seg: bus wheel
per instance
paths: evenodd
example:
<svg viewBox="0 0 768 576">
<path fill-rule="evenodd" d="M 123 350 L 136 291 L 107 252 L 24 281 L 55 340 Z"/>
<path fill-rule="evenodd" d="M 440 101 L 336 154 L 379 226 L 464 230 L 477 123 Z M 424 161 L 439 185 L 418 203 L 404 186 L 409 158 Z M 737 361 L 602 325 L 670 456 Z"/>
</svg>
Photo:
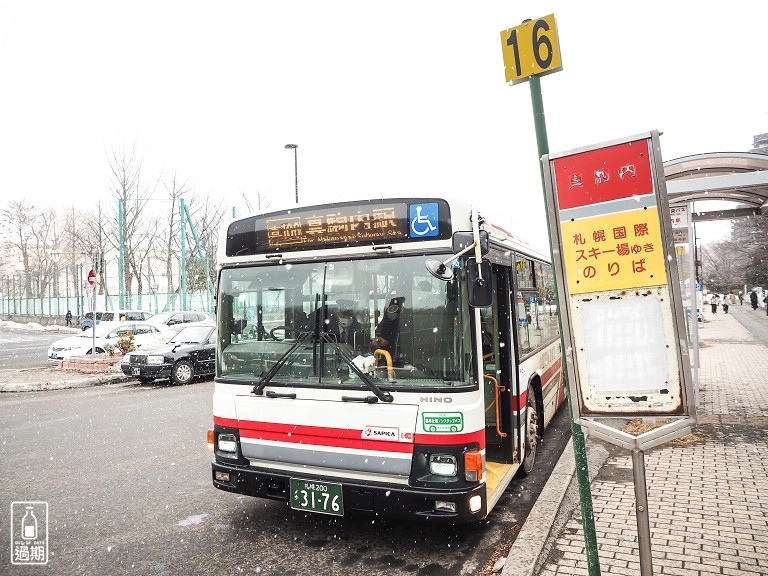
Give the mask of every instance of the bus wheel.
<svg viewBox="0 0 768 576">
<path fill-rule="evenodd" d="M 525 456 L 522 465 L 521 471 L 523 475 L 529 475 L 533 470 L 538 450 L 539 438 L 539 415 L 534 387 L 529 383 L 527 391 L 526 416 L 525 441 Z"/>
<path fill-rule="evenodd" d="M 172 370 L 171 378 L 171 382 L 176 385 L 184 385 L 190 383 L 194 376 L 194 369 L 191 363 L 187 360 L 181 360 L 175 364 Z"/>
</svg>

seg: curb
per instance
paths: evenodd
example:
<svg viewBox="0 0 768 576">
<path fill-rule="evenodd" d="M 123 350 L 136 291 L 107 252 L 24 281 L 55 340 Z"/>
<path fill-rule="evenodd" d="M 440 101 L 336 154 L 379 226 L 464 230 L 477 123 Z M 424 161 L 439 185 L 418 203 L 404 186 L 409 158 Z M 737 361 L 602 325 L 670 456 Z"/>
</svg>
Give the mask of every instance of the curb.
<svg viewBox="0 0 768 576">
<path fill-rule="evenodd" d="M 122 374 L 114 374 L 92 375 L 77 379 L 46 382 L 47 381 L 28 383 L 8 383 L 0 384 L 0 393 L 6 392 L 10 393 L 25 392 L 31 392 L 80 388 L 90 387 L 108 384 L 124 382 L 131 380 L 132 378 L 121 373 Z"/>
<path fill-rule="evenodd" d="M 552 529 L 561 504 L 575 473 L 575 462 L 572 442 L 570 438 L 548 480 L 515 540 L 505 560 L 501 576 L 532 576 Z"/>
<path fill-rule="evenodd" d="M 578 482 L 575 477 L 576 465 L 571 437 L 562 453 L 548 480 L 505 559 L 501 576 L 533 576 L 539 573 L 542 564 L 548 557 L 561 530 L 569 520 L 573 511 L 580 506 L 580 500 Z M 609 450 L 598 441 L 591 444 L 587 443 L 587 462 L 590 486 L 609 456 Z M 590 440 L 589 435 L 585 433 L 585 441 Z"/>
</svg>

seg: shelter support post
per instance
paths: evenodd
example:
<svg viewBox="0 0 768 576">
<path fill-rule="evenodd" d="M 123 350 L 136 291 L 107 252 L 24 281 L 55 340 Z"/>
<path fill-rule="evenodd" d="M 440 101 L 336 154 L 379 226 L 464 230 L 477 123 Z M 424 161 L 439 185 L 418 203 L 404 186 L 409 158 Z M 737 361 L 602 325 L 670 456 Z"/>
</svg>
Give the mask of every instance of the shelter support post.
<svg viewBox="0 0 768 576">
<path fill-rule="evenodd" d="M 635 507 L 638 537 L 638 544 L 641 576 L 652 576 L 653 572 L 647 494 L 644 458 L 644 452 L 638 449 L 632 449 L 633 474 L 635 497 Z"/>
</svg>

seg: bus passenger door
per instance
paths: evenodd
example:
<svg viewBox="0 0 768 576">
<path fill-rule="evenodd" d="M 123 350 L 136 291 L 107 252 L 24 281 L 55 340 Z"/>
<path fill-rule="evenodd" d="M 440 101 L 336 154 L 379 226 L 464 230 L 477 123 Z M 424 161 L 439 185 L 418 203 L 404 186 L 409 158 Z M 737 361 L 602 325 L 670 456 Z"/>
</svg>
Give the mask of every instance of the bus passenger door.
<svg viewBox="0 0 768 576">
<path fill-rule="evenodd" d="M 513 422 L 512 403 L 515 373 L 511 368 L 514 355 L 514 340 L 511 331 L 511 309 L 508 267 L 493 265 L 494 276 L 492 285 L 493 296 L 492 307 L 480 309 L 483 363 L 486 455 L 486 462 L 511 463 L 515 460 L 514 448 L 517 444 Z"/>
</svg>

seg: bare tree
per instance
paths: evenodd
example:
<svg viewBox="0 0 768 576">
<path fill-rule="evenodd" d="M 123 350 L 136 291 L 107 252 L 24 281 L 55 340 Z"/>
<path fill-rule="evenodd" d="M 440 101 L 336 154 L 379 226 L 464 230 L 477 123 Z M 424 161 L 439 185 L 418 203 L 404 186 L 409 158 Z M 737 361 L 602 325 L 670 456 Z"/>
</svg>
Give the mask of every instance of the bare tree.
<svg viewBox="0 0 768 576">
<path fill-rule="evenodd" d="M 701 251 L 704 279 L 709 289 L 719 292 L 729 292 L 744 286 L 744 269 L 745 257 L 738 249 L 738 244 L 734 241 L 729 239 L 702 246 Z"/>
<path fill-rule="evenodd" d="M 22 264 L 24 276 L 24 286 L 23 293 L 27 298 L 32 296 L 31 272 L 33 267 L 31 258 L 33 233 L 38 214 L 37 207 L 25 200 L 19 201 L 15 200 L 10 202 L 0 215 L 0 223 L 2 223 L 3 233 L 6 239 L 16 250 Z"/>
<path fill-rule="evenodd" d="M 734 242 L 733 249 L 735 253 L 739 255 L 739 261 L 742 268 L 742 284 L 747 284 L 751 286 L 768 286 L 768 218 L 761 215 L 741 219 L 733 221 L 731 227 L 731 236 Z"/>
<path fill-rule="evenodd" d="M 107 217 L 107 212 L 102 202 L 98 202 L 91 212 L 84 216 L 82 222 L 82 228 L 83 232 L 82 244 L 84 248 L 91 256 L 92 260 L 92 264 L 97 274 L 98 280 L 98 293 L 101 295 L 109 295 L 107 275 L 105 267 L 107 251 L 108 247 L 105 235 L 105 226 L 111 230 L 115 227 L 106 222 Z"/>
<path fill-rule="evenodd" d="M 54 283 L 55 273 L 57 269 L 53 252 L 58 247 L 62 240 L 59 223 L 59 216 L 54 208 L 47 208 L 40 211 L 35 215 L 34 224 L 30 229 L 31 240 L 30 251 L 34 262 L 32 278 L 33 284 L 33 293 L 41 299 L 41 310 L 43 309 L 42 300 L 46 293 L 51 294 L 50 286 Z"/>
<path fill-rule="evenodd" d="M 123 274 L 124 290 L 129 302 L 133 293 L 133 280 L 136 279 L 138 293 L 142 293 L 142 269 L 156 239 L 156 233 L 160 220 L 147 209 L 153 190 L 142 189 L 141 170 L 141 160 L 136 157 L 135 145 L 131 153 L 112 151 L 109 160 L 109 166 L 112 177 L 113 192 L 118 200 L 121 212 L 116 220 L 122 224 L 122 230 L 115 228 L 107 237 L 112 246 L 119 252 L 121 248 L 120 243 L 120 232 L 122 232 L 122 248 L 124 263 Z"/>
<path fill-rule="evenodd" d="M 245 190 L 241 190 L 241 195 L 244 201 L 249 212 L 259 211 L 258 212 L 268 209 L 272 202 L 268 194 L 263 194 L 257 188 L 256 197 L 256 206 L 255 210 L 248 197 L 246 194 Z"/>
<path fill-rule="evenodd" d="M 181 198 L 186 194 L 191 194 L 191 188 L 187 186 L 186 182 L 181 182 L 178 178 L 175 172 L 164 184 L 166 192 L 166 197 L 172 207 L 168 215 L 166 231 L 163 241 L 163 249 L 158 256 L 164 260 L 165 264 L 167 283 L 167 293 L 174 293 L 179 287 L 174 288 L 173 280 L 174 276 L 175 264 L 178 260 L 179 250 L 180 226 L 180 220 L 178 210 Z"/>
</svg>

